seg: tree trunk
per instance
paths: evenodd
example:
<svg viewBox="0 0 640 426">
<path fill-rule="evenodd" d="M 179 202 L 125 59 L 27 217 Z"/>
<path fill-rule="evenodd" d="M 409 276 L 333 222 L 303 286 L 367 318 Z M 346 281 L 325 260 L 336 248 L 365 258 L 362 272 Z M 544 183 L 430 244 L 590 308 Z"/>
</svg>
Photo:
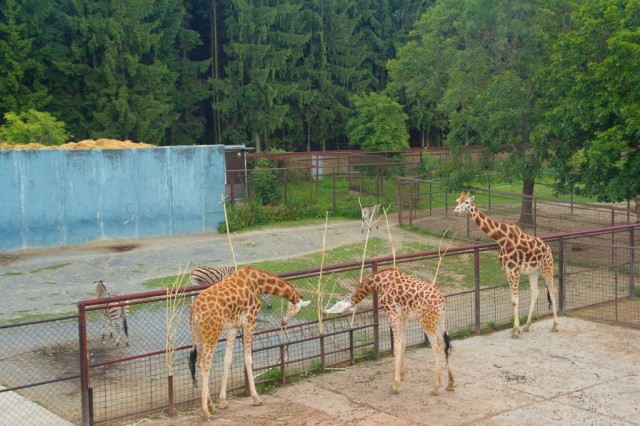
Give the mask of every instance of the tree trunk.
<svg viewBox="0 0 640 426">
<path fill-rule="evenodd" d="M 640 222 L 640 195 L 637 195 L 635 198 L 635 204 L 636 218 L 636 222 Z"/>
<path fill-rule="evenodd" d="M 521 213 L 519 221 L 518 220 L 519 224 L 527 226 L 535 226 L 535 217 L 533 213 L 533 201 L 534 183 L 535 183 L 533 179 L 523 179 L 522 196 L 523 194 L 521 209 Z"/>
<path fill-rule="evenodd" d="M 255 133 L 255 137 L 254 141 L 255 145 L 255 152 L 258 153 L 262 152 L 260 133 L 257 130 Z"/>
<path fill-rule="evenodd" d="M 211 34 L 210 34 L 212 65 L 212 77 L 214 81 L 219 79 L 218 49 L 217 30 L 217 5 L 216 0 L 211 0 L 210 6 Z M 221 124 L 219 111 L 217 111 L 215 107 L 212 107 L 212 117 L 214 128 L 214 137 L 213 144 L 221 144 Z M 214 105 L 218 102 L 218 97 L 215 87 L 212 92 L 213 97 L 212 101 Z"/>
</svg>

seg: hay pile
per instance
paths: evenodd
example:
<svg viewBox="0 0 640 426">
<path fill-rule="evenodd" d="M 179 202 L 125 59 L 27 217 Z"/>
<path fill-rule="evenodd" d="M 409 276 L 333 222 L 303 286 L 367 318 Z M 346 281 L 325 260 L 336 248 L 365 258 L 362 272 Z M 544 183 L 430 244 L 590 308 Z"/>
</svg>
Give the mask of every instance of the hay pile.
<svg viewBox="0 0 640 426">
<path fill-rule="evenodd" d="M 127 140 L 123 141 L 110 139 L 99 139 L 95 140 L 85 140 L 77 142 L 71 142 L 58 146 L 48 146 L 35 143 L 11 145 L 4 143 L 0 143 L 0 150 L 35 150 L 58 149 L 77 150 L 100 149 L 119 149 L 142 148 L 155 148 L 155 145 L 144 143 L 138 143 Z"/>
</svg>

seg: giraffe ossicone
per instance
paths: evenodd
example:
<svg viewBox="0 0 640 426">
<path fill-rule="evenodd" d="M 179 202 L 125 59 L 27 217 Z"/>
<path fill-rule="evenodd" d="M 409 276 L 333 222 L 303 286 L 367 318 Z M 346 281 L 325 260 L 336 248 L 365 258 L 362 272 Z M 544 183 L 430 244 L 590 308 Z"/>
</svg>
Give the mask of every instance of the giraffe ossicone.
<svg viewBox="0 0 640 426">
<path fill-rule="evenodd" d="M 492 239 L 497 242 L 500 247 L 498 258 L 509 284 L 513 309 L 514 323 L 512 331 L 512 338 L 518 338 L 520 330 L 519 311 L 519 282 L 521 274 L 528 275 L 531 291 L 531 300 L 526 325 L 522 328 L 525 332 L 529 331 L 538 295 L 538 279 L 540 273 L 544 278 L 548 293 L 548 298 L 552 307 L 553 319 L 552 332 L 558 332 L 557 301 L 557 290 L 554 283 L 553 272 L 553 254 L 550 246 L 541 239 L 527 234 L 514 223 L 502 222 L 491 219 L 472 204 L 474 197 L 467 192 L 462 192 L 460 197 L 456 200 L 458 204 L 454 210 L 454 215 L 468 215 L 480 229 Z"/>
<path fill-rule="evenodd" d="M 216 345 L 223 330 L 228 330 L 223 371 L 221 382 L 218 409 L 224 409 L 228 407 L 226 388 L 230 368 L 232 364 L 235 339 L 239 330 L 243 331 L 244 362 L 247 375 L 249 389 L 254 405 L 261 405 L 262 401 L 256 392 L 252 368 L 252 339 L 260 306 L 260 295 L 265 293 L 282 297 L 290 302 L 285 317 L 281 320 L 285 323 L 303 307 L 309 305 L 310 301 L 303 301 L 296 289 L 289 283 L 275 275 L 249 267 L 243 267 L 219 283 L 208 288 L 198 295 L 193 303 L 190 315 L 190 326 L 193 344 L 193 349 L 190 354 L 189 365 L 193 381 L 197 384 L 195 375 L 196 363 L 200 370 L 201 386 L 201 407 L 203 416 L 206 421 L 216 409 L 209 394 L 209 376 Z"/>
<path fill-rule="evenodd" d="M 451 392 L 454 388 L 454 382 L 449 361 L 449 353 L 451 348 L 449 336 L 446 331 L 446 300 L 436 286 L 425 283 L 406 274 L 395 268 L 389 268 L 375 272 L 364 279 L 350 298 L 336 303 L 329 309 L 323 311 L 324 314 L 341 313 L 356 305 L 375 290 L 378 294 L 379 307 L 386 312 L 393 332 L 393 338 L 396 369 L 391 391 L 396 394 L 406 371 L 404 358 L 406 346 L 406 337 L 407 321 L 412 318 L 420 321 L 422 328 L 432 345 L 435 361 L 435 385 L 431 395 L 437 395 L 441 386 L 440 369 L 440 359 L 444 353 L 448 376 L 447 390 Z"/>
</svg>

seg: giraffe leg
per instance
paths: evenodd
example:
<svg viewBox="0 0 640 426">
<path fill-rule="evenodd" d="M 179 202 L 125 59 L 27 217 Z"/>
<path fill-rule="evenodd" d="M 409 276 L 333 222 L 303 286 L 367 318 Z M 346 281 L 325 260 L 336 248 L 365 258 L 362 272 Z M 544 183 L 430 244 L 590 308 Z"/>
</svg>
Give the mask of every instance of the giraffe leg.
<svg viewBox="0 0 640 426">
<path fill-rule="evenodd" d="M 215 411 L 215 407 L 210 397 L 209 390 L 209 378 L 211 365 L 215 348 L 215 343 L 212 348 L 208 348 L 205 344 L 199 351 L 201 355 L 198 366 L 200 370 L 200 382 L 202 386 L 201 397 L 201 406 L 203 418 L 204 420 L 208 420 Z"/>
<path fill-rule="evenodd" d="M 529 276 L 530 289 L 531 299 L 529 311 L 526 324 L 523 328 L 523 331 L 528 332 L 532 321 L 536 303 L 539 295 L 538 284 L 539 271 L 534 269 Z"/>
<path fill-rule="evenodd" d="M 436 332 L 436 336 L 438 339 L 441 346 L 441 350 L 445 357 L 445 362 L 447 369 L 448 378 L 447 391 L 454 391 L 454 380 L 450 364 L 449 357 L 449 351 L 451 350 L 450 339 L 446 331 L 446 306 L 441 309 L 439 316 L 438 328 Z"/>
<path fill-rule="evenodd" d="M 233 352 L 235 344 L 237 329 L 229 329 L 227 332 L 227 339 L 224 360 L 223 375 L 221 381 L 221 387 L 219 397 L 219 401 L 218 408 L 222 410 L 227 408 L 228 404 L 226 391 L 229 372 L 233 361 Z"/>
<path fill-rule="evenodd" d="M 558 292 L 555 286 L 553 276 L 553 265 L 548 270 L 544 272 L 544 277 L 547 288 L 549 292 L 549 296 L 551 300 L 552 309 L 553 317 L 553 321 L 552 332 L 558 332 L 557 300 Z"/>
<path fill-rule="evenodd" d="M 251 319 L 247 318 L 246 323 L 243 329 L 244 351 L 244 357 L 245 367 L 249 384 L 250 394 L 253 400 L 253 405 L 257 406 L 262 405 L 263 402 L 257 393 L 255 386 L 252 367 L 252 339 L 255 322 L 255 318 Z"/>
<path fill-rule="evenodd" d="M 389 315 L 389 319 L 393 334 L 395 363 L 396 365 L 394 381 L 393 381 L 391 393 L 395 394 L 399 393 L 398 389 L 401 381 L 401 371 L 403 363 L 403 355 L 404 357 L 402 338 L 402 325 L 400 319 L 395 315 Z"/>
<path fill-rule="evenodd" d="M 400 352 L 401 356 L 400 373 L 400 380 L 404 380 L 406 371 L 405 360 L 406 348 L 407 320 L 402 320 L 400 324 L 401 342 L 402 346 Z"/>
<path fill-rule="evenodd" d="M 519 330 L 520 326 L 519 315 L 519 298 L 518 294 L 519 280 L 519 271 L 509 271 L 507 277 L 508 275 L 509 284 L 514 315 L 514 323 L 512 331 L 512 338 L 519 338 Z"/>
<path fill-rule="evenodd" d="M 441 374 L 440 359 L 443 352 L 443 345 L 442 338 L 432 331 L 434 330 L 425 331 L 431 343 L 432 341 L 432 349 L 434 357 L 435 364 L 435 377 L 434 388 L 430 395 L 435 396 L 439 395 L 439 391 L 441 386 Z M 423 326 L 423 329 L 427 328 Z"/>
</svg>

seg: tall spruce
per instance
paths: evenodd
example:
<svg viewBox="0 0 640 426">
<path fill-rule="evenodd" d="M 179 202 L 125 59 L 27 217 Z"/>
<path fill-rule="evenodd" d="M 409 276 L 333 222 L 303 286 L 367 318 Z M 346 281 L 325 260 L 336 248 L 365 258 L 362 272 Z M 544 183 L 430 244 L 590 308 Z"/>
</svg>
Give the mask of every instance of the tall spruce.
<svg viewBox="0 0 640 426">
<path fill-rule="evenodd" d="M 302 55 L 302 50 L 309 36 L 301 31 L 301 24 L 299 20 L 300 5 L 287 2 L 258 0 L 252 2 L 232 1 L 229 7 L 225 25 L 227 31 L 229 42 L 224 50 L 227 58 L 224 78 L 214 81 L 215 88 L 219 91 L 219 102 L 213 106 L 221 111 L 225 119 L 223 138 L 229 143 L 244 143 L 250 140 L 258 153 L 267 148 L 270 135 L 282 126 L 289 111 L 289 102 L 296 89 L 295 82 L 290 80 L 291 64 L 296 63 Z"/>
<path fill-rule="evenodd" d="M 4 114 L 8 112 L 20 113 L 25 111 L 41 109 L 47 105 L 50 99 L 47 88 L 43 82 L 45 74 L 45 67 L 38 57 L 37 52 L 34 48 L 34 37 L 30 36 L 28 23 L 31 18 L 20 2 L 13 0 L 6 0 L 0 10 L 1 19 L 0 24 L 0 124 L 4 121 Z"/>
</svg>

